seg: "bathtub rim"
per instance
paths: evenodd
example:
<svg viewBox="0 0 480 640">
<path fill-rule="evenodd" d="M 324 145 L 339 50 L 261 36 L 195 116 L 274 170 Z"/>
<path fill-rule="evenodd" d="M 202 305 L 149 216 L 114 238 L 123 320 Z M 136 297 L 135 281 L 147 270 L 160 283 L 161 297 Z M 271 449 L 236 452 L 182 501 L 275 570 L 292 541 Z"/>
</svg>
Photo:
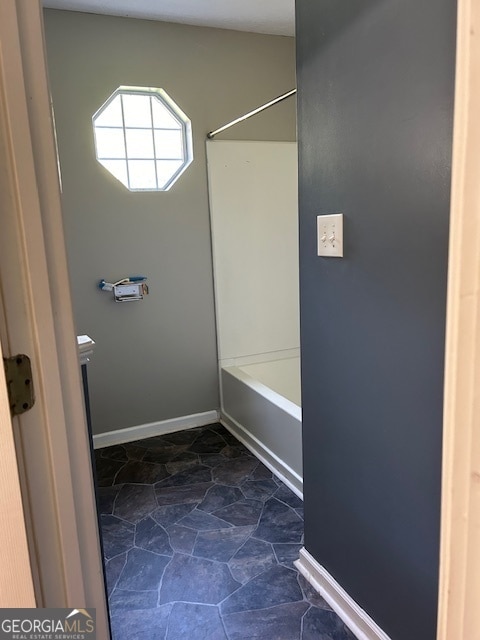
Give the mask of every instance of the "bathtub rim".
<svg viewBox="0 0 480 640">
<path fill-rule="evenodd" d="M 302 411 L 301 407 L 287 398 L 258 380 L 241 369 L 237 366 L 224 366 L 220 368 L 238 379 L 254 391 L 272 403 L 297 420 L 302 424 Z M 222 396 L 222 405 L 223 403 L 223 394 Z M 221 410 L 224 411 L 223 405 Z"/>
<path fill-rule="evenodd" d="M 232 376 L 255 393 L 263 397 L 265 401 L 274 405 L 298 424 L 298 428 L 302 431 L 302 408 L 248 374 L 235 365 L 227 366 L 219 366 L 220 392 L 220 423 L 248 448 L 270 471 L 293 491 L 297 496 L 303 500 L 303 477 L 288 464 L 246 427 L 237 420 L 226 410 L 224 402 L 223 379 L 222 372 Z M 274 358 L 278 360 L 283 358 Z"/>
</svg>

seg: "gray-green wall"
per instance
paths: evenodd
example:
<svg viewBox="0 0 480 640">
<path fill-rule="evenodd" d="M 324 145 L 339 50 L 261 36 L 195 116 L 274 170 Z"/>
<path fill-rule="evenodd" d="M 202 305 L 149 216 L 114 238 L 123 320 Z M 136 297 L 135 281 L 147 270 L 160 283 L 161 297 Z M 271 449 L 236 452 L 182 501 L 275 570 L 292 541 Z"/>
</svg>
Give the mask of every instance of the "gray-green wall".
<svg viewBox="0 0 480 640">
<path fill-rule="evenodd" d="M 47 52 L 56 123 L 63 188 L 64 221 L 77 332 L 90 334 L 98 344 L 89 371 L 89 378 L 94 432 L 98 433 L 215 409 L 219 407 L 212 270 L 205 149 L 206 133 L 295 86 L 294 39 L 139 20 L 51 10 L 45 12 Z M 195 161 L 169 192 L 131 193 L 105 171 L 95 159 L 91 116 L 119 85 L 163 87 L 192 120 Z M 295 102 L 291 99 L 236 127 L 222 138 L 261 140 L 295 140 Z M 147 274 L 151 294 L 141 303 L 114 304 L 110 295 L 95 288 L 101 278 L 111 281 L 132 274 Z"/>
</svg>

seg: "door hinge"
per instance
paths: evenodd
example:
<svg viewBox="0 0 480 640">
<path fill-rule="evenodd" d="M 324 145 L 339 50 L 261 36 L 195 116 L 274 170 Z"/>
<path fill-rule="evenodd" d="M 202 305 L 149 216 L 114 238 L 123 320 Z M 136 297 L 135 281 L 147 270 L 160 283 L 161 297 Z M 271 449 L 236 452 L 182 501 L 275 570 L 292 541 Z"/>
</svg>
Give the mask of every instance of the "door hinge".
<svg viewBox="0 0 480 640">
<path fill-rule="evenodd" d="M 18 355 L 6 358 L 3 358 L 5 371 L 10 408 L 12 415 L 18 415 L 27 411 L 33 407 L 35 399 L 30 358 L 24 354 L 18 354 Z"/>
</svg>

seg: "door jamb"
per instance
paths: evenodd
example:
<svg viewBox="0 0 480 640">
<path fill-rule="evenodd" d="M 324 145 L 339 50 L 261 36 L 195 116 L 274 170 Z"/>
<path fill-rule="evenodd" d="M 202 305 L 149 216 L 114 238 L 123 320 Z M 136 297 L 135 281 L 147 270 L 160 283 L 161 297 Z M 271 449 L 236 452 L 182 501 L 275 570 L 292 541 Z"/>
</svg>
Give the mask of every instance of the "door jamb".
<svg viewBox="0 0 480 640">
<path fill-rule="evenodd" d="M 13 420 L 29 543 L 37 607 L 96 607 L 98 638 L 110 638 L 109 633 L 92 476 L 88 435 L 86 425 L 63 233 L 59 180 L 52 113 L 47 76 L 41 0 L 0 0 L 0 88 L 4 101 L 3 125 L 0 140 L 2 162 L 0 202 L 9 206 L 2 207 L 2 232 L 0 236 L 0 329 L 5 356 L 25 351 L 32 359 L 37 400 L 33 409 Z"/>
<path fill-rule="evenodd" d="M 477 604 L 480 590 L 480 513 L 480 117 L 480 3 L 476 0 L 458 0 L 458 17 L 452 184 L 450 227 L 444 410 L 442 499 L 438 627 L 437 640 L 480 639 L 480 609 Z"/>
<path fill-rule="evenodd" d="M 480 22 L 480 8 L 476 0 L 458 0 L 457 61 L 448 285 L 442 507 L 442 531 L 438 628 L 438 640 L 453 640 L 460 637 L 472 639 L 480 637 L 480 611 L 475 600 L 480 580 L 480 548 L 477 543 L 480 532 L 480 392 L 480 176 L 480 122 L 477 115 L 480 111 L 480 44 L 476 29 Z M 82 557 L 82 578 L 88 592 L 88 573 L 98 578 L 101 573 L 97 533 L 94 520 L 92 487 L 82 479 L 86 457 L 85 424 L 81 400 L 78 364 L 72 340 L 74 333 L 67 273 L 57 176 L 53 177 L 56 160 L 43 53 L 41 60 L 35 58 L 42 35 L 40 3 L 27 0 L 1 0 L 18 8 L 25 85 L 29 98 L 32 142 L 45 237 L 45 246 L 55 323 L 58 364 L 61 372 L 65 416 L 69 421 L 68 438 L 69 460 L 76 507 L 83 511 L 83 518 L 77 518 L 80 546 L 88 551 Z M 98 604 L 90 598 L 95 592 L 94 581 L 85 605 Z M 48 161 L 40 162 L 40 149 Z M 93 545 L 86 539 L 95 532 Z M 102 586 L 96 593 L 103 600 Z"/>
</svg>

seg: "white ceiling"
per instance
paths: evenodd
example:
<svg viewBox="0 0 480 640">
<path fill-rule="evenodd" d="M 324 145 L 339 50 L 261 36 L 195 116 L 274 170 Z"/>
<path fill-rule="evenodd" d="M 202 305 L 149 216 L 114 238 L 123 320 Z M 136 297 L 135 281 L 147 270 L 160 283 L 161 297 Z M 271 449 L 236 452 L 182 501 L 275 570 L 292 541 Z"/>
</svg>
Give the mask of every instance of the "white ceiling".
<svg viewBox="0 0 480 640">
<path fill-rule="evenodd" d="M 192 25 L 207 26 L 251 32 L 294 36 L 294 0 L 44 0 L 44 7 L 93 13 L 181 23 Z"/>
</svg>

